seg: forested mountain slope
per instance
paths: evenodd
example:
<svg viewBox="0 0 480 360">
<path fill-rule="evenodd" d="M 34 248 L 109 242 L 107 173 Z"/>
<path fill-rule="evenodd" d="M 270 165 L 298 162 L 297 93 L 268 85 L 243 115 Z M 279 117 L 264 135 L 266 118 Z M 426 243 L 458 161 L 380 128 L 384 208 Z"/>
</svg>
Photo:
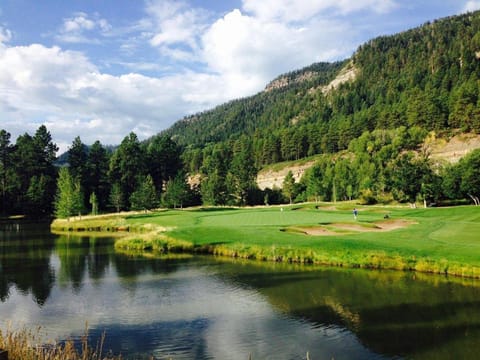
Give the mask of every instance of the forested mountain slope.
<svg viewBox="0 0 480 360">
<path fill-rule="evenodd" d="M 344 66 L 345 62 L 336 63 L 317 63 L 303 69 L 280 76 L 267 85 L 265 91 L 251 97 L 235 100 L 219 106 L 214 109 L 190 116 L 179 121 L 163 133 L 171 136 L 181 145 L 202 146 L 211 142 L 219 142 L 238 137 L 243 134 L 253 134 L 257 129 L 270 130 L 288 126 L 290 121 L 304 109 L 309 106 L 310 99 L 304 97 L 309 89 L 328 84 Z"/>
<path fill-rule="evenodd" d="M 479 89 L 480 63 L 480 11 L 459 16 L 442 19 L 396 35 L 379 37 L 361 45 L 351 59 L 331 64 L 321 63 L 278 77 L 267 86 L 266 90 L 254 96 L 233 101 L 208 111 L 188 117 L 176 123 L 164 133 L 174 138 L 180 145 L 190 148 L 203 148 L 206 144 L 237 140 L 243 135 L 251 138 L 257 167 L 280 161 L 297 159 L 320 153 L 333 153 L 347 148 L 349 143 L 365 131 L 417 126 L 425 130 L 450 133 L 454 131 L 480 131 Z M 340 74 L 349 69 L 355 74 L 346 82 L 326 92 L 326 86 Z M 200 164 L 192 164 L 192 168 L 198 168 Z M 187 150 L 186 158 L 192 162 Z"/>
</svg>

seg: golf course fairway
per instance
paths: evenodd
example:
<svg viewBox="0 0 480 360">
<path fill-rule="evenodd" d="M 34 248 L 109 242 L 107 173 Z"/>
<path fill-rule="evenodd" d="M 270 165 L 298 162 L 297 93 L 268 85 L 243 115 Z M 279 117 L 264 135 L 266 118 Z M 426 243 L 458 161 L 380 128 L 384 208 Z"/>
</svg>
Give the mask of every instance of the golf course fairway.
<svg viewBox="0 0 480 360">
<path fill-rule="evenodd" d="M 358 218 L 354 219 L 352 212 L 354 206 L 350 203 L 334 204 L 310 204 L 248 208 L 208 208 L 177 210 L 166 210 L 155 212 L 106 216 L 75 221 L 56 220 L 52 225 L 53 230 L 123 229 L 126 235 L 117 240 L 115 246 L 119 251 L 147 251 L 194 252 L 267 261 L 281 261 L 330 265 L 337 266 L 418 271 L 474 278 L 480 278 L 480 207 L 468 206 L 414 209 L 404 206 L 357 206 Z"/>
</svg>

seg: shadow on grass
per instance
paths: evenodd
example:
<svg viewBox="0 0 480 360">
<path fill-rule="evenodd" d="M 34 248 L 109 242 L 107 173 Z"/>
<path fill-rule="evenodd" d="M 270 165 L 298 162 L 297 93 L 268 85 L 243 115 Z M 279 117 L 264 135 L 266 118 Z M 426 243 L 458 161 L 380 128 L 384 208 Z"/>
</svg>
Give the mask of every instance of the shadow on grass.
<svg viewBox="0 0 480 360">
<path fill-rule="evenodd" d="M 161 216 L 167 216 L 176 215 L 176 214 L 170 211 L 165 210 L 165 211 L 154 212 L 152 213 L 147 213 L 139 214 L 129 215 L 124 218 L 128 219 L 144 219 L 156 217 Z"/>
<path fill-rule="evenodd" d="M 238 210 L 237 208 L 229 207 L 210 207 L 206 208 L 201 208 L 193 210 L 191 211 L 196 212 L 206 212 L 221 211 Z"/>
<path fill-rule="evenodd" d="M 228 242 L 222 241 L 219 241 L 215 242 L 210 242 L 205 245 L 212 246 L 223 245 L 228 244 Z M 202 245 L 199 245 L 199 247 L 202 247 Z"/>
</svg>

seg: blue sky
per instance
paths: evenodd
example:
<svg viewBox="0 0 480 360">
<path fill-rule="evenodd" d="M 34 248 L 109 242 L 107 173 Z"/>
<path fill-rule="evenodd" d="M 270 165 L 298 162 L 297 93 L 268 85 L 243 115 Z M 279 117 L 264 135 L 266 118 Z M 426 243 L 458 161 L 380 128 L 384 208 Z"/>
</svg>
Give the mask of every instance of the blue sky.
<svg viewBox="0 0 480 360">
<path fill-rule="evenodd" d="M 396 33 L 438 18 L 480 9 L 480 1 L 454 0 L 354 0 L 185 0 L 181 1 L 163 0 L 0 0 L 0 128 L 12 133 L 12 141 L 25 132 L 32 134 L 44 123 L 63 152 L 77 135 L 89 145 L 98 139 L 104 144 L 118 144 L 132 130 L 142 139 L 158 133 L 186 115 L 208 109 L 229 100 L 254 94 L 262 90 L 267 83 L 278 75 L 320 61 L 332 61 L 347 58 L 364 42 L 377 36 Z"/>
</svg>

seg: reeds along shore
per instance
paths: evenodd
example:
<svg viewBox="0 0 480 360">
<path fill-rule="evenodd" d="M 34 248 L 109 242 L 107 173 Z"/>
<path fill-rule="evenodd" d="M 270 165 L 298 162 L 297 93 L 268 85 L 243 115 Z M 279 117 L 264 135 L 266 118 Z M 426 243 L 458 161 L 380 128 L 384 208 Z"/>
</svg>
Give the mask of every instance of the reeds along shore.
<svg viewBox="0 0 480 360">
<path fill-rule="evenodd" d="M 93 348 L 88 341 L 88 331 L 86 330 L 84 335 L 77 341 L 70 339 L 63 341 L 45 341 L 42 327 L 38 327 L 33 330 L 24 328 L 17 330 L 13 330 L 9 325 L 5 331 L 0 330 L 0 355 L 3 349 L 6 353 L 7 360 L 97 360 L 104 359 L 113 360 L 122 359 L 122 355 L 113 355 L 108 351 L 104 351 L 103 347 L 105 338 L 105 333 L 97 343 Z"/>
</svg>

